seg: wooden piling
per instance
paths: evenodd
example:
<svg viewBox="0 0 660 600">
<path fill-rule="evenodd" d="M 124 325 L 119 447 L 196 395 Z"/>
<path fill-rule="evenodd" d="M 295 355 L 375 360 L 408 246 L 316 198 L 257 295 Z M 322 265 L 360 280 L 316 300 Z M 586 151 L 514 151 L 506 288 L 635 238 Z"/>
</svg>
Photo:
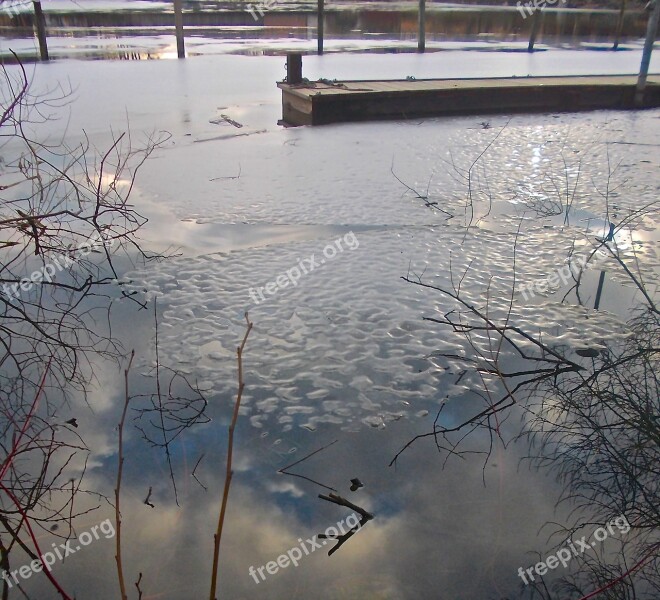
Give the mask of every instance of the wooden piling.
<svg viewBox="0 0 660 600">
<path fill-rule="evenodd" d="M 635 100 L 635 105 L 639 107 L 643 106 L 648 73 L 653 47 L 657 33 L 660 20 L 660 0 L 656 0 L 654 6 L 653 11 L 649 17 L 647 28 L 647 32 L 638 79 L 636 87 Z"/>
<path fill-rule="evenodd" d="M 177 52 L 178 58 L 185 58 L 185 47 L 183 25 L 182 0 L 174 0 L 175 29 L 176 34 Z"/>
<path fill-rule="evenodd" d="M 323 54 L 324 38 L 324 0 L 318 0 L 317 11 L 317 54 L 322 55 Z"/>
<path fill-rule="evenodd" d="M 303 79 L 302 74 L 302 54 L 297 52 L 293 53 L 287 53 L 287 60 L 286 64 L 287 70 L 287 75 L 286 82 L 292 85 L 302 83 Z"/>
<path fill-rule="evenodd" d="M 613 50 L 617 50 L 620 40 L 623 28 L 625 15 L 626 4 L 626 0 L 621 0 L 620 8 L 616 30 L 614 43 L 613 44 Z"/>
<path fill-rule="evenodd" d="M 46 27 L 45 18 L 40 1 L 34 1 L 33 5 L 35 13 L 35 19 L 40 52 L 41 61 L 49 61 L 49 55 L 47 45 Z"/>
<path fill-rule="evenodd" d="M 423 53 L 425 52 L 425 33 L 426 29 L 425 24 L 425 0 L 419 0 L 418 23 L 418 52 Z"/>
<path fill-rule="evenodd" d="M 528 52 L 533 52 L 536 39 L 540 26 L 543 16 L 543 12 L 542 8 L 537 8 L 534 13 L 533 18 L 532 25 L 528 47 Z"/>
</svg>

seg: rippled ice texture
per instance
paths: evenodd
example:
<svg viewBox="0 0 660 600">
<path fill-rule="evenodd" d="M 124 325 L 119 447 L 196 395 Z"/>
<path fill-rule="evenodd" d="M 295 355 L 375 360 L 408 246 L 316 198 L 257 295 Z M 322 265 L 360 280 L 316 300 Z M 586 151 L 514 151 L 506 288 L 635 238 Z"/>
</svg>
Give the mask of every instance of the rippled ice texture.
<svg viewBox="0 0 660 600">
<path fill-rule="evenodd" d="M 560 304 L 565 290 L 550 289 L 525 300 L 520 288 L 550 276 L 564 265 L 569 254 L 585 257 L 612 223 L 630 222 L 615 238 L 630 265 L 635 264 L 648 286 L 657 281 L 657 213 L 644 208 L 656 201 L 658 110 L 639 113 L 600 112 L 587 114 L 445 119 L 292 129 L 180 148 L 176 160 L 185 153 L 187 192 L 156 185 L 159 203 L 185 221 L 187 243 L 182 256 L 130 274 L 128 288 L 146 290 L 162 311 L 160 338 L 161 362 L 185 366 L 210 396 L 229 402 L 235 389 L 235 349 L 243 334 L 243 311 L 256 323 L 246 354 L 247 386 L 243 409 L 255 427 L 309 428 L 328 421 L 353 430 L 365 424 L 382 428 L 389 420 L 418 415 L 444 398 L 463 393 L 476 382 L 468 376 L 453 386 L 462 361 L 447 363 L 431 356 L 438 351 L 470 356 L 463 336 L 421 319 L 457 308 L 445 295 L 402 281 L 402 275 L 441 287 L 460 284 L 462 296 L 502 324 L 511 304 L 511 323 L 543 334 L 544 340 L 574 348 L 597 345 L 627 334 L 625 309 L 635 292 L 622 290 L 620 268 L 605 256 L 598 266 L 608 273 L 601 311 Z M 273 281 L 313 253 L 319 262 L 327 245 L 352 232 L 360 246 L 348 247 L 291 285 L 256 304 L 248 291 Z M 176 168 L 173 153 L 160 156 L 153 169 L 162 178 Z M 589 272 L 581 297 L 593 307 L 595 273 Z M 432 210 L 394 177 L 392 170 L 402 181 L 443 210 Z M 208 181 L 209 152 L 219 175 L 241 177 Z M 214 251 L 224 237 L 234 241 L 234 251 Z M 489 352 L 490 340 L 474 338 L 479 347 Z M 514 252 L 516 292 L 512 295 Z"/>
</svg>

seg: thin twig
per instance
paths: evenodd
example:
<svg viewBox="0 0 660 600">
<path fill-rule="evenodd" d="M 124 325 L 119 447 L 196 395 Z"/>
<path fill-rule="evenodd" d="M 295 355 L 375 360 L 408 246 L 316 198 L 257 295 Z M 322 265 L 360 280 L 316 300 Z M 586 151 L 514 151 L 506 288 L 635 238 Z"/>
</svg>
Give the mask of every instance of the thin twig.
<svg viewBox="0 0 660 600">
<path fill-rule="evenodd" d="M 193 470 L 191 475 L 204 490 L 207 491 L 207 487 L 203 485 L 196 475 L 196 471 L 200 463 L 204 456 L 203 452 L 198 459 Z"/>
<path fill-rule="evenodd" d="M 128 377 L 135 353 L 133 349 L 131 353 L 128 365 L 124 371 L 125 385 L 125 401 L 120 421 L 118 425 L 118 461 L 117 478 L 115 490 L 115 510 L 116 532 L 116 553 L 115 557 L 122 600 L 127 600 L 127 596 L 124 578 L 121 551 L 121 525 L 120 500 L 120 493 L 124 460 L 123 451 L 123 430 L 127 412 L 130 401 Z"/>
<path fill-rule="evenodd" d="M 347 500 L 338 494 L 330 493 L 328 496 L 319 494 L 319 498 L 341 506 L 347 507 L 360 514 L 361 518 L 358 524 L 350 530 L 342 535 L 330 536 L 322 533 L 317 535 L 317 539 L 333 539 L 338 542 L 328 551 L 328 556 L 332 555 L 366 523 L 374 518 L 372 514 L 355 504 Z"/>
<path fill-rule="evenodd" d="M 144 501 L 144 504 L 154 508 L 155 506 L 154 504 L 150 502 L 150 499 L 152 495 L 152 486 L 150 486 L 148 492 L 148 493 Z"/>
<path fill-rule="evenodd" d="M 167 433 L 167 429 L 165 425 L 161 386 L 160 379 L 160 367 L 159 348 L 158 327 L 157 301 L 155 298 L 154 303 L 155 342 L 156 374 L 156 390 L 158 402 L 158 414 L 160 421 L 160 427 L 163 437 L 163 441 L 162 445 L 165 451 L 170 477 L 172 482 L 176 505 L 179 506 L 178 495 L 169 446 L 171 440 L 168 440 Z"/>
<path fill-rule="evenodd" d="M 216 600 L 216 593 L 220 545 L 230 486 L 233 473 L 232 468 L 233 444 L 234 432 L 238 417 L 241 400 L 244 387 L 242 357 L 244 348 L 253 326 L 249 319 L 248 313 L 246 311 L 245 316 L 247 327 L 244 337 L 241 344 L 237 349 L 238 379 L 238 390 L 231 423 L 228 432 L 228 445 L 225 482 L 224 486 L 221 509 L 216 532 L 214 535 L 214 548 L 213 565 L 209 600 Z"/>
<path fill-rule="evenodd" d="M 336 489 L 325 485 L 306 476 L 295 473 L 290 472 L 287 470 L 301 463 L 317 453 L 322 451 L 336 443 L 339 440 L 334 440 L 334 441 L 314 451 L 302 458 L 289 465 L 282 468 L 277 471 L 283 474 L 301 478 L 308 481 L 320 486 L 333 492 L 337 491 Z"/>
<path fill-rule="evenodd" d="M 140 571 L 138 579 L 135 583 L 138 593 L 138 600 L 141 600 L 143 595 L 143 591 L 141 590 L 140 585 L 142 578 L 142 574 Z"/>
</svg>

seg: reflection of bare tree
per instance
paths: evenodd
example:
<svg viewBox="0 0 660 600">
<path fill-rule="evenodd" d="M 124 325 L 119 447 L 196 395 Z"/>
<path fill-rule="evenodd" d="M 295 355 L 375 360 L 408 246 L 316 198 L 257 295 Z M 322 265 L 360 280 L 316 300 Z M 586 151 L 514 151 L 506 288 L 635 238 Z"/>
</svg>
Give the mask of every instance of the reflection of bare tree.
<svg viewBox="0 0 660 600">
<path fill-rule="evenodd" d="M 660 593 L 658 566 L 660 554 L 660 410 L 659 402 L 660 394 L 660 312 L 645 306 L 629 323 L 633 335 L 621 344 L 609 346 L 590 359 L 591 366 L 578 376 L 561 378 L 529 405 L 533 417 L 528 424 L 524 433 L 536 446 L 532 459 L 537 466 L 551 470 L 563 485 L 563 500 L 574 505 L 579 514 L 586 515 L 595 523 L 604 522 L 614 514 L 624 514 L 634 528 L 622 541 L 620 560 L 615 563 L 586 556 L 579 575 L 559 582 L 554 589 L 557 598 L 579 598 L 587 591 L 603 587 L 615 579 L 620 579 L 612 589 L 612 598 L 652 598 Z M 557 532 L 564 536 L 578 531 L 576 524 Z M 635 579 L 629 575 L 638 571 Z"/>
<path fill-rule="evenodd" d="M 422 193 L 417 189 L 404 181 L 395 173 L 393 160 L 390 170 L 392 176 L 407 190 L 403 194 L 412 193 L 416 199 L 423 201 L 425 207 L 443 214 L 449 220 L 457 216 L 458 210 L 462 210 L 464 214 L 464 224 L 468 228 L 488 217 L 492 209 L 493 191 L 490 185 L 488 169 L 483 159 L 490 149 L 498 140 L 506 129 L 510 121 L 510 118 L 496 133 L 481 152 L 473 159 L 467 167 L 459 165 L 450 154 L 449 160 L 444 161 L 448 169 L 448 173 L 457 184 L 465 189 L 465 194 L 449 203 L 456 205 L 456 212 L 449 211 L 441 207 L 440 200 L 432 200 L 430 194 L 432 175 L 428 180 L 426 190 Z M 475 210 L 476 206 L 482 204 L 486 205 L 485 213 L 477 217 Z"/>
<path fill-rule="evenodd" d="M 573 505 L 572 522 L 555 530 L 562 542 L 586 525 L 597 526 L 623 514 L 633 528 L 627 535 L 609 540 L 607 548 L 573 560 L 578 574 L 537 581 L 524 589 L 520 596 L 550 600 L 600 598 L 657 598 L 660 591 L 660 469 L 660 314 L 652 286 L 636 255 L 617 246 L 615 232 L 626 231 L 633 237 L 636 225 L 657 208 L 657 202 L 630 210 L 627 216 L 616 215 L 617 225 L 593 246 L 587 264 L 597 252 L 609 255 L 617 278 L 636 290 L 639 304 L 627 323 L 628 335 L 610 339 L 587 341 L 582 348 L 548 340 L 531 325 L 516 318 L 516 248 L 519 236 L 513 234 L 514 273 L 504 309 L 495 310 L 492 297 L 475 299 L 466 293 L 464 281 L 470 268 L 460 274 L 453 272 L 448 286 L 409 273 L 403 280 L 441 295 L 442 315 L 424 319 L 464 338 L 468 352 L 440 350 L 433 355 L 456 372 L 456 384 L 465 378 L 472 382 L 460 407 L 454 405 L 449 424 L 444 425 L 447 406 L 443 401 L 431 430 L 410 440 L 391 460 L 393 465 L 405 450 L 423 438 L 433 438 L 438 451 L 446 457 L 482 451 L 487 462 L 495 445 L 510 442 L 503 424 L 515 414 L 523 418 L 519 436 L 528 440 L 532 464 L 553 472 L 564 487 L 560 501 Z M 558 200 L 554 204 L 547 198 L 533 201 L 543 217 L 563 214 L 566 225 L 577 193 L 567 177 L 563 192 L 557 187 Z M 583 269 L 577 270 L 571 292 L 582 305 Z M 603 196 L 608 217 L 615 216 L 608 200 L 612 185 L 609 178 Z"/>
<path fill-rule="evenodd" d="M 67 479 L 75 458 L 87 456 L 86 444 L 76 432 L 76 420 L 69 418 L 67 400 L 74 394 L 84 395 L 93 378 L 92 357 L 118 360 L 123 352 L 110 327 L 110 294 L 104 291 L 119 278 L 114 264 L 120 254 L 151 259 L 141 250 L 135 234 L 146 221 L 129 202 L 137 173 L 156 147 L 168 138 L 166 133 L 148 137 L 138 144 L 128 132 L 113 136 L 109 149 L 99 154 L 86 137 L 76 146 L 67 145 L 63 139 L 50 139 L 45 129 L 69 100 L 70 93 L 62 88 L 34 95 L 24 67 L 20 64 L 2 69 L 0 86 L 0 396 L 0 443 L 4 456 L 0 481 L 0 521 L 8 537 L 2 534 L 2 564 L 9 567 L 9 552 L 16 544 L 37 555 L 36 529 L 66 523 L 62 537 L 72 537 L 71 520 L 83 510 L 74 502 L 81 489 L 82 473 L 75 480 Z M 62 597 L 68 597 L 47 572 Z M 7 597 L 7 581 L 2 594 Z"/>
<path fill-rule="evenodd" d="M 186 430 L 198 423 L 208 422 L 205 412 L 207 401 L 196 387 L 192 386 L 184 375 L 177 371 L 161 364 L 158 342 L 157 307 L 154 303 L 155 332 L 155 365 L 152 371 L 156 379 L 155 392 L 148 394 L 130 394 L 129 377 L 134 357 L 134 350 L 130 353 L 127 366 L 124 370 L 124 401 L 118 425 L 117 470 L 114 497 L 116 541 L 115 561 L 122 600 L 127 600 L 126 580 L 122 554 L 122 526 L 121 493 L 124 464 L 126 460 L 124 433 L 129 407 L 135 412 L 136 427 L 150 445 L 164 450 L 169 470 L 175 501 L 179 506 L 176 480 L 169 446 Z M 151 500 L 154 486 L 150 486 L 143 504 L 155 509 Z M 142 573 L 138 573 L 137 581 L 133 582 L 141 598 L 143 593 L 141 589 Z M 195 472 L 203 454 L 192 471 L 192 475 L 196 480 Z"/>
<path fill-rule="evenodd" d="M 201 392 L 189 382 L 187 378 L 178 371 L 161 364 L 159 350 L 157 305 L 154 301 L 155 351 L 155 365 L 149 374 L 155 377 L 155 392 L 148 394 L 136 395 L 135 398 L 143 400 L 142 405 L 136 408 L 136 426 L 150 445 L 164 449 L 176 502 L 178 506 L 178 495 L 171 457 L 170 446 L 184 431 L 199 423 L 207 423 L 210 419 L 204 414 L 208 403 Z"/>
<path fill-rule="evenodd" d="M 313 456 L 321 452 L 334 445 L 339 440 L 334 441 L 317 449 L 298 460 L 278 470 L 278 473 L 302 479 L 319 486 L 329 491 L 329 494 L 319 494 L 318 498 L 330 502 L 339 506 L 343 506 L 351 509 L 360 515 L 359 521 L 348 531 L 344 533 L 335 535 L 317 534 L 318 539 L 331 539 L 337 542 L 328 552 L 328 557 L 333 554 L 368 522 L 375 516 L 356 504 L 349 501 L 338 494 L 336 489 L 302 474 L 292 472 L 290 469 L 306 461 Z M 356 491 L 365 486 L 357 477 L 351 480 L 351 491 Z"/>
<path fill-rule="evenodd" d="M 134 236 L 146 220 L 128 202 L 138 170 L 165 136 L 147 139 L 143 148 L 135 149 L 130 134 L 116 135 L 109 150 L 97 158 L 86 139 L 74 148 L 61 141 L 43 142 L 36 138 L 36 132 L 53 118 L 49 111 L 67 102 L 66 92 L 58 91 L 46 96 L 33 97 L 25 73 L 21 66 L 18 74 L 3 70 L 4 79 L 0 133 L 4 153 L 1 172 L 2 210 L 0 217 L 3 251 L 0 273 L 2 324 L 2 378 L 17 377 L 34 386 L 34 366 L 43 364 L 44 357 L 51 357 L 51 375 L 61 387 L 84 384 L 87 352 L 116 358 L 118 349 L 109 336 L 98 333 L 89 324 L 104 314 L 88 301 L 118 277 L 114 264 L 118 252 L 136 251 L 144 257 Z"/>
</svg>

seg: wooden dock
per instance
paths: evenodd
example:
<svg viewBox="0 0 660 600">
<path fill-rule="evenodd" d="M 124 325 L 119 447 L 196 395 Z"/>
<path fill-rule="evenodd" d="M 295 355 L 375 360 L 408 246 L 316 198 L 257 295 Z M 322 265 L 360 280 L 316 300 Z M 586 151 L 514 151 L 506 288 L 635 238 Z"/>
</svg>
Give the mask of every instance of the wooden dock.
<svg viewBox="0 0 660 600">
<path fill-rule="evenodd" d="M 626 109 L 660 107 L 660 75 L 649 75 L 643 104 L 635 108 L 634 101 L 637 76 L 627 75 L 602 76 L 576 76 L 469 79 L 442 79 L 370 81 L 303 81 L 295 84 L 281 82 L 277 84 L 282 91 L 283 122 L 290 125 L 317 125 L 342 122 L 496 113 L 553 112 L 567 112 L 604 109 Z"/>
</svg>

